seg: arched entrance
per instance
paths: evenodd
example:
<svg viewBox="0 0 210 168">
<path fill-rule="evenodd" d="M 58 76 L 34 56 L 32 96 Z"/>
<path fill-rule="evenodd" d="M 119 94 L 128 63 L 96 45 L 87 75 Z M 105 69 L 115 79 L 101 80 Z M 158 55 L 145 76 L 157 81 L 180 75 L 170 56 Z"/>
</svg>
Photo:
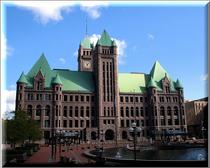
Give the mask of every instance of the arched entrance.
<svg viewBox="0 0 210 168">
<path fill-rule="evenodd" d="M 126 131 L 122 131 L 122 139 L 127 139 L 127 132 Z"/>
<path fill-rule="evenodd" d="M 114 140 L 114 131 L 110 129 L 108 129 L 105 133 L 105 140 Z"/>
<path fill-rule="evenodd" d="M 96 133 L 97 132 L 93 131 L 91 133 L 91 140 L 96 140 Z"/>
</svg>

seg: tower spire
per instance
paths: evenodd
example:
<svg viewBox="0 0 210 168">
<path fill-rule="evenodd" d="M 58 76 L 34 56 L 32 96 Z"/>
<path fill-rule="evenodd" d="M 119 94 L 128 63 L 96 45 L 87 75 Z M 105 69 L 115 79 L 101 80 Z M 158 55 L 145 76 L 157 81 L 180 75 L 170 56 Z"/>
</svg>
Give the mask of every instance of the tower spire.
<svg viewBox="0 0 210 168">
<path fill-rule="evenodd" d="M 85 33 L 85 37 L 87 37 L 87 14 L 86 16 L 86 28 Z"/>
</svg>

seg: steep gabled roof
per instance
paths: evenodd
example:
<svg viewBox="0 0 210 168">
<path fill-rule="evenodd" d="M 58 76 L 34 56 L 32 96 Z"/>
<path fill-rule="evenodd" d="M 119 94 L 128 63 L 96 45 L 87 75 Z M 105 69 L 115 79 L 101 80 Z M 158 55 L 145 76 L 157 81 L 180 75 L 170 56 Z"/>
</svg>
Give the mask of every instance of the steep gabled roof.
<svg viewBox="0 0 210 168">
<path fill-rule="evenodd" d="M 177 85 L 175 85 L 177 89 L 182 89 L 183 87 L 179 80 L 180 79 L 177 79 L 176 84 Z"/>
<path fill-rule="evenodd" d="M 153 79 L 158 82 L 164 78 L 166 74 L 168 78 L 169 76 L 166 70 L 162 67 L 158 61 L 157 60 L 153 66 L 152 70 L 151 70 L 150 74 Z"/>
<path fill-rule="evenodd" d="M 156 89 L 157 86 L 155 82 L 152 77 L 151 78 L 147 86 L 148 87 L 155 87 Z"/>
<path fill-rule="evenodd" d="M 28 84 L 28 81 L 23 71 L 20 77 L 17 82 L 18 83 L 23 83 Z"/>
<path fill-rule="evenodd" d="M 83 41 L 82 40 L 80 44 L 83 48 L 90 49 L 94 46 L 93 45 L 91 42 L 89 37 L 86 37 Z"/>
<path fill-rule="evenodd" d="M 41 70 L 42 73 L 45 77 L 45 75 L 50 73 L 51 69 L 45 56 L 44 55 L 43 53 L 40 57 L 28 73 L 27 76 L 29 77 L 33 77 Z"/>
<path fill-rule="evenodd" d="M 62 84 L 59 74 L 56 74 L 56 77 L 54 79 L 52 83 L 54 84 L 58 84 L 62 85 Z"/>
<path fill-rule="evenodd" d="M 116 46 L 116 43 L 112 41 L 108 33 L 104 30 L 102 34 L 100 39 L 98 40 L 97 44 L 103 46 Z"/>
</svg>

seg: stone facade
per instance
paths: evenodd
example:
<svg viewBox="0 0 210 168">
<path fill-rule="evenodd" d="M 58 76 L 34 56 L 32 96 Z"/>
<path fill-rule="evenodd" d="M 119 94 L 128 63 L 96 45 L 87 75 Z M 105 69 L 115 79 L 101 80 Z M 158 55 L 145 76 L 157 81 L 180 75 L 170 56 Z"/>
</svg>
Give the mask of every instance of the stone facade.
<svg viewBox="0 0 210 168">
<path fill-rule="evenodd" d="M 124 83 L 119 81 L 117 47 L 114 41 L 110 40 L 107 33 L 105 31 L 96 46 L 91 46 L 85 40 L 85 45 L 81 44 L 78 53 L 78 65 L 79 73 L 87 72 L 92 75 L 95 91 L 64 90 L 63 77 L 61 81 L 57 75 L 49 87 L 45 87 L 47 84 L 47 71 L 44 73 L 41 68 L 36 75 L 32 78 L 33 82 L 32 86 L 28 88 L 28 78 L 22 74 L 17 84 L 16 110 L 20 109 L 25 111 L 34 119 L 39 121 L 45 138 L 49 138 L 54 130 L 79 131 L 83 140 L 93 140 L 102 139 L 113 141 L 126 139 L 130 137 L 128 130 L 132 123 L 136 121 L 137 125 L 143 128 L 141 136 L 146 137 L 156 137 L 168 129 L 179 129 L 183 131 L 187 131 L 185 110 L 184 105 L 183 89 L 180 85 L 179 80 L 173 90 L 171 90 L 172 80 L 165 74 L 159 82 L 161 89 L 153 83 L 149 85 L 145 82 L 148 86 L 144 86 L 145 90 L 141 92 L 136 92 L 135 90 L 125 91 L 121 91 L 119 86 Z M 104 136 L 99 136 L 100 131 L 104 131 Z M 139 76 L 142 74 L 135 73 L 130 76 Z M 158 63 L 156 63 L 152 69 L 154 70 Z M 150 75 L 144 74 L 145 78 Z M 83 86 L 82 82 L 78 85 Z M 153 80 L 151 76 L 150 82 Z"/>
<path fill-rule="evenodd" d="M 208 98 L 202 98 L 204 99 L 200 99 L 191 101 L 186 101 L 185 103 L 185 107 L 186 111 L 187 121 L 188 131 L 191 136 L 199 137 L 203 136 L 201 134 L 202 127 L 205 126 L 206 129 L 208 124 L 205 125 L 205 118 L 209 117 L 207 116 L 208 110 L 207 111 L 206 115 L 205 113 L 205 108 L 208 109 Z"/>
</svg>

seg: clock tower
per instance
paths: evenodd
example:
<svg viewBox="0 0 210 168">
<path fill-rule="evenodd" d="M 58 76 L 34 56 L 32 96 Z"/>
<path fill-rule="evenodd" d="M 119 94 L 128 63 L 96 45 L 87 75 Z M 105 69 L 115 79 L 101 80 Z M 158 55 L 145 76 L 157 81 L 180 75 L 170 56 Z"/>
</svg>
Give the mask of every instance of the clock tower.
<svg viewBox="0 0 210 168">
<path fill-rule="evenodd" d="M 91 43 L 89 38 L 87 36 L 80 44 L 80 46 L 78 52 L 78 70 L 81 71 L 91 71 L 89 72 L 93 71 L 93 44 Z"/>
</svg>

